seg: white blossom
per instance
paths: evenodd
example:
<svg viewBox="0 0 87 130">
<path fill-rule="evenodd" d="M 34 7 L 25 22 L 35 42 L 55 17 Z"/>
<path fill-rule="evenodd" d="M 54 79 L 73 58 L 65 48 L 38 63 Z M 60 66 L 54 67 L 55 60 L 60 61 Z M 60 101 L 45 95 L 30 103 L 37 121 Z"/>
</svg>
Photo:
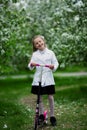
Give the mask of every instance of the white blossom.
<svg viewBox="0 0 87 130">
<path fill-rule="evenodd" d="M 76 7 L 80 7 L 84 6 L 84 3 L 80 0 L 79 1 L 78 0 L 76 4 L 73 5 Z"/>
<path fill-rule="evenodd" d="M 4 124 L 3 128 L 8 128 L 7 124 Z"/>
<path fill-rule="evenodd" d="M 74 18 L 75 21 L 79 21 L 79 15 L 76 15 Z"/>
</svg>

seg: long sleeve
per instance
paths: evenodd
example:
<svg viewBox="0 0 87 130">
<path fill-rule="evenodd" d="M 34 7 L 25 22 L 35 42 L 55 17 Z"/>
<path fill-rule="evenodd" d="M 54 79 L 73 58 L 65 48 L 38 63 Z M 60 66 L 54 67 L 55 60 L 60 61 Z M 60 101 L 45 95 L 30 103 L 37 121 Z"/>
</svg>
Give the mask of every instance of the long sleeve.
<svg viewBox="0 0 87 130">
<path fill-rule="evenodd" d="M 53 72 L 54 71 L 56 71 L 57 67 L 58 69 L 59 64 L 57 59 L 53 51 L 52 53 L 52 63 L 54 66 Z"/>
<path fill-rule="evenodd" d="M 34 54 L 33 53 L 30 61 L 28 64 L 28 68 L 31 70 L 35 69 L 34 68 L 34 67 L 31 66 L 31 63 L 36 61 L 35 60 Z"/>
</svg>

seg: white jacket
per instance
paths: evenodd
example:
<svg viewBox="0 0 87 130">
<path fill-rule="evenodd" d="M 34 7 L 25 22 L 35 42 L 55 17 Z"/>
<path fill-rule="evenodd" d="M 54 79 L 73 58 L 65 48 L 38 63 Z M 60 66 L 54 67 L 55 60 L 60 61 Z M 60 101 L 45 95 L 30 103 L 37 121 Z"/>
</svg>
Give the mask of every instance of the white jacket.
<svg viewBox="0 0 87 130">
<path fill-rule="evenodd" d="M 36 70 L 32 84 L 33 85 L 34 85 L 38 86 L 39 84 L 40 78 L 43 79 L 41 81 L 42 87 L 44 87 L 50 85 L 55 85 L 54 79 L 52 71 L 55 71 L 58 67 L 59 64 L 53 51 L 52 51 L 47 48 L 46 47 L 44 51 L 42 51 L 38 50 L 34 52 L 32 56 L 29 64 L 28 65 L 28 66 L 30 70 L 34 69 L 35 68 L 30 66 L 31 62 L 37 63 L 37 64 L 52 65 L 50 64 L 54 65 L 54 69 L 52 70 L 46 67 L 43 67 L 42 70 L 42 78 L 39 76 L 41 76 L 41 67 L 40 66 L 36 66 Z"/>
</svg>

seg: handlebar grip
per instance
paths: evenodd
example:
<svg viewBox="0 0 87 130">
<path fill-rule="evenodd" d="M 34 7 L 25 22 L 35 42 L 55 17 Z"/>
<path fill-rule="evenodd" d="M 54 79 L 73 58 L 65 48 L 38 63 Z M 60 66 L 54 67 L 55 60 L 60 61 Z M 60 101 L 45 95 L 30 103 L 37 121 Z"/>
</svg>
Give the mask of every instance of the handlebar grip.
<svg viewBox="0 0 87 130">
<path fill-rule="evenodd" d="M 49 65 L 46 65 L 44 66 L 49 68 Z"/>
<path fill-rule="evenodd" d="M 36 64 L 36 66 L 42 66 L 40 64 Z"/>
</svg>

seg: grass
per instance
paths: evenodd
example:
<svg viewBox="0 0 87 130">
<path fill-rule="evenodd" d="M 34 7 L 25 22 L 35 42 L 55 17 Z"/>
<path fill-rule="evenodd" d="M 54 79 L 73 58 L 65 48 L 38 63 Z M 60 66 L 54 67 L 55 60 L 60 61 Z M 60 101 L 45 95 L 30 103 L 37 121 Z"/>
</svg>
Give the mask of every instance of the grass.
<svg viewBox="0 0 87 130">
<path fill-rule="evenodd" d="M 87 67 L 82 65 L 70 65 L 72 66 L 68 66 L 64 68 L 60 68 L 59 67 L 58 72 L 87 72 Z"/>
<path fill-rule="evenodd" d="M 87 77 L 65 77 L 61 78 L 57 77 L 55 78 L 56 84 L 56 93 L 54 97 L 55 99 L 55 113 L 58 123 L 56 127 L 54 127 L 50 126 L 50 123 L 48 119 L 48 126 L 44 127 L 44 130 L 87 130 L 87 113 L 86 115 L 87 107 Z M 34 118 L 36 104 L 35 100 L 36 96 L 35 98 L 31 93 L 30 95 L 31 85 L 31 78 L 27 79 L 21 79 L 23 80 L 13 79 L 1 80 L 0 83 L 0 130 L 5 130 L 3 129 L 10 130 L 33 130 Z M 44 98 L 45 110 L 46 108 L 48 109 L 49 108 L 46 95 Z M 39 129 L 42 130 L 42 128 Z"/>
<path fill-rule="evenodd" d="M 60 87 L 64 86 L 68 85 L 66 86 L 77 85 L 82 85 L 80 84 L 84 85 L 82 84 L 87 84 L 87 77 L 83 77 L 79 76 L 80 77 L 55 77 L 55 80 L 56 86 Z"/>
<path fill-rule="evenodd" d="M 56 105 L 55 104 L 56 108 L 56 115 L 58 115 L 58 123 L 59 125 L 58 129 L 63 130 L 61 129 L 68 130 L 86 130 L 87 128 L 87 115 L 86 111 L 87 107 L 87 86 L 78 86 L 77 84 L 77 86 L 67 89 L 63 90 L 59 89 L 61 90 L 57 90 L 57 94 L 55 95 L 56 103 L 55 101 Z M 58 94 L 58 99 L 57 97 Z"/>
</svg>

